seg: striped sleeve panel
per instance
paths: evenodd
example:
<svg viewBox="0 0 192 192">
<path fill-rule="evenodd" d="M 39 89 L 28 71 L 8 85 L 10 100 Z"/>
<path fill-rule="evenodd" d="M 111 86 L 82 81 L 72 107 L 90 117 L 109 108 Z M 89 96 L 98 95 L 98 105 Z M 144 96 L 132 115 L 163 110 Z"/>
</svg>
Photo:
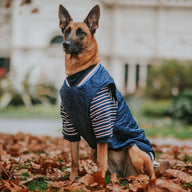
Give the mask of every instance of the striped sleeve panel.
<svg viewBox="0 0 192 192">
<path fill-rule="evenodd" d="M 68 115 L 65 111 L 62 103 L 61 102 L 60 111 L 60 112 L 62 120 L 62 132 L 65 139 L 72 141 L 79 141 L 79 133 L 74 126 L 70 119 Z"/>
<path fill-rule="evenodd" d="M 108 86 L 106 87 L 105 87 L 97 93 L 97 94 L 92 100 L 90 108 L 90 116 L 92 124 L 93 129 L 97 140 L 99 140 L 99 142 L 102 142 L 102 138 L 104 143 L 106 140 L 106 138 L 111 138 L 113 133 L 113 128 L 115 120 L 117 110 L 117 106 L 115 101 L 111 96 Z"/>
</svg>

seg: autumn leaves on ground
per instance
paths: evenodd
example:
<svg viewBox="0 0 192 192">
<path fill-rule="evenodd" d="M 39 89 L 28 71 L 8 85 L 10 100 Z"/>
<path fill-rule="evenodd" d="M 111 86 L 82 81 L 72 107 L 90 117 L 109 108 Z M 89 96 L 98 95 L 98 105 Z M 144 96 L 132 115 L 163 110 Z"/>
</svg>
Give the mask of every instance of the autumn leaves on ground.
<svg viewBox="0 0 192 192">
<path fill-rule="evenodd" d="M 153 145 L 156 155 L 155 171 L 156 175 L 156 179 L 152 181 L 145 175 L 141 175 L 138 177 L 117 178 L 115 174 L 106 176 L 105 181 L 100 175 L 95 164 L 89 158 L 90 149 L 85 142 L 81 142 L 80 153 L 80 177 L 74 182 L 69 181 L 70 167 L 70 156 L 68 144 L 63 138 L 42 137 L 38 137 L 30 135 L 25 135 L 21 133 L 14 135 L 9 135 L 1 133 L 0 136 L 0 191 L 5 192 L 18 192 L 37 191 L 50 192 L 73 191 L 113 191 L 117 192 L 121 191 L 140 192 L 177 192 L 192 191 L 192 147 L 184 146 L 183 147 L 169 146 L 164 145 L 160 146 Z"/>
</svg>

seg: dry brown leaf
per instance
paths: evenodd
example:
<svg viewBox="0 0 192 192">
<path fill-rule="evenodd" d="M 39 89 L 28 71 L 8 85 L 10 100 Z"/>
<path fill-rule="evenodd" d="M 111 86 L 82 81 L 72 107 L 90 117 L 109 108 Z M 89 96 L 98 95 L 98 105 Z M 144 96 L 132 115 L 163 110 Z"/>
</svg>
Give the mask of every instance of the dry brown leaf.
<svg viewBox="0 0 192 192">
<path fill-rule="evenodd" d="M 75 185 L 70 185 L 66 187 L 64 187 L 64 191 L 69 190 L 70 192 L 74 192 L 81 191 L 81 188 L 79 186 Z"/>
<path fill-rule="evenodd" d="M 86 175 L 80 178 L 79 181 L 80 183 L 84 183 L 87 187 L 88 186 L 94 183 L 94 179 L 92 175 L 88 174 L 86 174 Z"/>
<path fill-rule="evenodd" d="M 34 169 L 38 169 L 36 170 L 40 169 L 41 165 L 40 167 L 40 164 L 35 163 L 31 162 L 31 167 Z"/>
<path fill-rule="evenodd" d="M 7 174 L 7 172 L 1 163 L 0 164 L 0 175 L 3 180 L 7 180 L 10 176 L 8 172 Z"/>
<path fill-rule="evenodd" d="M 149 182 L 149 176 L 145 175 L 140 175 L 134 178 L 136 179 L 136 180 L 140 182 Z"/>
<path fill-rule="evenodd" d="M 53 187 L 58 187 L 56 188 L 65 187 L 69 185 L 69 182 L 67 181 L 59 181 L 55 182 L 52 182 L 48 184 L 48 186 Z"/>
<path fill-rule="evenodd" d="M 113 191 L 117 192 L 124 191 L 135 192 L 183 192 L 187 189 L 187 192 L 191 191 L 190 181 L 191 181 L 192 166 L 190 161 L 192 154 L 192 147 L 187 146 L 179 147 L 175 147 L 171 145 L 153 145 L 155 151 L 159 152 L 161 155 L 156 158 L 156 160 L 159 164 L 164 158 L 164 161 L 159 168 L 157 167 L 155 172 L 158 179 L 150 181 L 147 175 L 141 175 L 137 177 L 132 176 L 125 178 L 117 179 L 116 173 L 111 176 L 111 183 L 105 184 L 104 179 L 98 171 L 97 173 L 97 166 L 88 157 L 90 153 L 90 149 L 84 140 L 80 145 L 80 172 L 79 176 L 83 178 L 70 183 L 69 176 L 71 160 L 70 162 L 69 143 L 62 138 L 56 138 L 44 136 L 42 137 L 38 137 L 21 133 L 14 135 L 10 135 L 2 133 L 0 135 L 0 158 L 1 162 L 0 167 L 0 173 L 5 175 L 5 177 L 0 177 L 0 191 L 25 192 L 29 190 L 21 187 L 35 178 L 39 178 L 47 182 L 48 187 L 47 192 L 52 192 L 56 190 L 65 191 L 82 191 L 89 192 L 90 190 L 99 192 L 106 191 Z M 124 179 L 129 181 L 129 185 L 126 181 L 124 187 L 123 185 Z"/>
<path fill-rule="evenodd" d="M 141 183 L 132 183 L 130 184 L 129 185 L 129 189 L 133 192 L 137 192 L 139 188 L 140 189 L 144 189 L 145 187 L 145 185 Z"/>
<path fill-rule="evenodd" d="M 180 187 L 181 186 L 172 182 L 172 181 L 160 179 L 155 180 L 157 181 L 152 181 L 145 190 L 147 192 L 186 192 L 185 190 Z"/>
<path fill-rule="evenodd" d="M 163 174 L 164 174 L 167 169 L 171 167 L 170 163 L 168 163 L 170 162 L 166 160 L 161 162 L 159 167 L 155 170 L 155 173 L 156 177 L 161 177 L 162 175 Z"/>
<path fill-rule="evenodd" d="M 91 191 L 86 188 L 85 187 L 83 184 L 77 183 L 73 183 L 73 184 L 66 187 L 64 187 L 64 191 L 77 192 L 78 191 L 91 192 Z"/>
<path fill-rule="evenodd" d="M 4 185 L 10 190 L 12 191 L 10 192 L 28 192 L 29 190 L 25 188 L 26 189 L 19 187 L 21 186 L 19 186 L 15 184 L 11 181 L 4 181 Z"/>
<path fill-rule="evenodd" d="M 120 185 L 116 183 L 113 183 L 113 186 L 112 191 L 115 192 L 124 192 L 128 190 L 122 189 Z"/>
<path fill-rule="evenodd" d="M 36 7 L 37 8 L 33 8 L 31 11 L 31 13 L 38 13 L 39 11 L 40 10 Z"/>
<path fill-rule="evenodd" d="M 99 185 L 99 184 L 95 182 L 91 184 L 90 187 L 93 188 Z"/>
<path fill-rule="evenodd" d="M 94 181 L 100 184 L 105 184 L 105 179 L 103 177 L 101 172 L 99 170 L 98 172 L 94 172 L 93 175 Z"/>
<path fill-rule="evenodd" d="M 180 180 L 185 183 L 192 183 L 192 176 L 191 176 L 188 174 L 184 172 L 179 170 L 169 169 L 167 171 L 166 169 L 166 173 L 165 171 L 167 177 L 169 178 L 174 177 L 178 178 Z"/>
<path fill-rule="evenodd" d="M 118 181 L 117 176 L 115 173 L 111 175 L 111 182 L 114 183 L 119 183 L 119 179 Z"/>
<path fill-rule="evenodd" d="M 10 8 L 11 6 L 11 2 L 6 2 L 4 6 L 6 8 Z"/>
<path fill-rule="evenodd" d="M 137 176 L 133 176 L 127 177 L 127 178 L 129 182 L 140 183 L 140 182 L 144 183 L 148 183 L 149 181 L 149 177 L 146 175 L 138 175 L 140 176 L 135 177 Z"/>
</svg>

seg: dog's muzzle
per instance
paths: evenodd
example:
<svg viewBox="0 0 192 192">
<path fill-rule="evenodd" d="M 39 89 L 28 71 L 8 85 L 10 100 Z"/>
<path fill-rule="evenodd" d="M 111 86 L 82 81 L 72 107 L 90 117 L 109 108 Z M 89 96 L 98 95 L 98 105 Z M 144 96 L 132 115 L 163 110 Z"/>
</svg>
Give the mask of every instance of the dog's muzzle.
<svg viewBox="0 0 192 192">
<path fill-rule="evenodd" d="M 76 55 L 76 54 L 80 54 L 83 48 L 81 44 L 77 42 L 76 43 L 72 41 L 68 40 L 67 40 L 63 42 L 63 46 L 64 50 L 67 54 Z"/>
</svg>

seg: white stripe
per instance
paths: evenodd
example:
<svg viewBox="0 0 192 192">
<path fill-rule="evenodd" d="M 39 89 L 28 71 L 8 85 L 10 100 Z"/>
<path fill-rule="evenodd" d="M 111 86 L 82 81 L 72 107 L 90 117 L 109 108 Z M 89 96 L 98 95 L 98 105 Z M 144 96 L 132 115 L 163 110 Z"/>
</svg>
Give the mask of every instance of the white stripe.
<svg viewBox="0 0 192 192">
<path fill-rule="evenodd" d="M 104 97 L 108 97 L 109 99 L 110 95 L 110 94 L 106 92 L 107 93 L 103 93 L 95 96 L 91 103 L 91 104 L 95 104 L 94 103 L 99 101 Z M 107 90 L 106 89 L 106 91 L 107 91 Z M 99 91 L 99 93 L 100 93 L 100 92 Z"/>
<path fill-rule="evenodd" d="M 96 121 L 95 121 L 91 124 L 96 127 L 101 126 L 104 124 L 108 123 L 112 123 L 111 122 L 110 116 L 106 117 L 106 118 L 102 120 Z"/>
<path fill-rule="evenodd" d="M 108 111 L 110 111 L 115 108 L 112 106 L 107 106 L 105 107 L 101 108 L 103 109 L 98 109 L 97 111 L 93 111 L 90 115 L 90 116 L 92 119 L 96 117 L 95 116 L 99 115 L 97 114 L 106 113 Z"/>
<path fill-rule="evenodd" d="M 68 84 L 67 78 L 65 81 L 68 87 L 70 87 L 69 82 Z"/>
<path fill-rule="evenodd" d="M 98 109 L 96 108 L 102 108 L 106 106 L 108 104 L 109 104 L 113 105 L 113 101 L 112 103 L 111 101 L 106 99 L 107 100 L 105 100 L 94 105 L 93 108 L 91 105 L 90 112 L 94 111 L 93 110 L 97 111 Z"/>
<path fill-rule="evenodd" d="M 100 135 L 97 135 L 97 138 L 100 138 L 104 136 L 111 136 L 112 135 L 112 131 L 108 132 L 107 132 Z"/>
<path fill-rule="evenodd" d="M 69 134 L 63 130 L 63 134 L 66 135 L 71 136 L 78 135 L 78 133 L 71 133 Z"/>
<path fill-rule="evenodd" d="M 95 122 L 98 118 L 99 119 L 103 117 L 104 119 L 105 115 L 106 114 L 102 113 L 98 115 L 97 115 L 96 119 L 95 119 L 94 119 L 91 117 L 93 119 L 93 122 L 95 120 Z M 116 116 L 116 110 L 112 110 L 114 111 L 111 111 L 111 116 L 114 120 Z"/>
<path fill-rule="evenodd" d="M 112 129 L 112 127 L 109 123 L 106 127 L 106 125 L 101 126 L 96 128 L 96 127 L 93 128 L 95 132 L 101 132 L 103 130 L 108 130 Z"/>
<path fill-rule="evenodd" d="M 153 153 L 151 152 L 149 152 L 151 156 L 152 160 L 152 162 L 153 162 L 155 158 L 154 157 Z"/>
<path fill-rule="evenodd" d="M 74 130 L 71 130 L 63 128 L 64 131 L 69 134 L 73 133 L 77 133 L 77 134 L 79 133 L 75 131 L 77 130 L 72 129 Z"/>
<path fill-rule="evenodd" d="M 87 82 L 97 71 L 101 65 L 100 63 L 98 64 L 97 65 L 93 71 L 90 71 L 92 72 L 88 74 L 88 75 L 77 87 L 81 86 Z"/>
</svg>

